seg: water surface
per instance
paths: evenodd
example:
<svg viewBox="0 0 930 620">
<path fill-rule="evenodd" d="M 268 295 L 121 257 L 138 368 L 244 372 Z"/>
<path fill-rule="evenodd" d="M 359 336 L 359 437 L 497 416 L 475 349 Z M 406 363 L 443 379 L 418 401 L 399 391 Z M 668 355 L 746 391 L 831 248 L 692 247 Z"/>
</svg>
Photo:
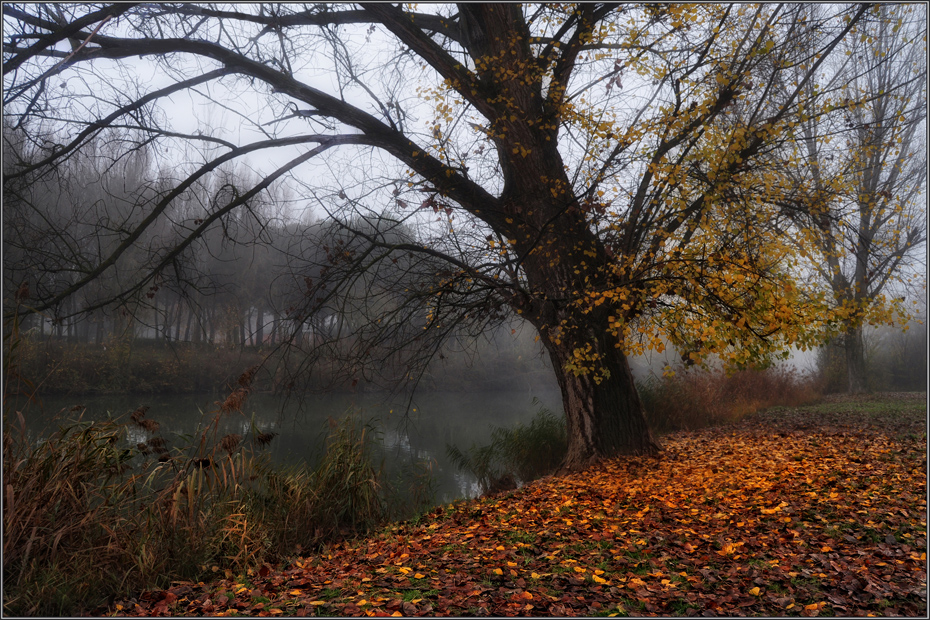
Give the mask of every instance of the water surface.
<svg viewBox="0 0 930 620">
<path fill-rule="evenodd" d="M 558 391 L 521 390 L 482 392 L 421 392 L 410 403 L 406 397 L 391 397 L 384 394 L 330 394 L 305 397 L 302 401 L 263 394 L 253 394 L 238 412 L 221 415 L 216 430 L 217 439 L 231 433 L 247 436 L 251 431 L 278 434 L 267 447 L 273 461 L 283 464 L 317 461 L 331 423 L 352 414 L 369 423 L 380 438 L 376 459 L 383 467 L 393 485 L 399 485 L 425 467 L 429 468 L 437 503 L 476 495 L 475 479 L 452 466 L 446 455 L 446 444 L 454 444 L 463 450 L 473 445 L 489 443 L 492 426 L 505 427 L 530 421 L 541 406 L 561 415 L 561 397 Z M 57 425 L 56 416 L 75 417 L 80 411 L 69 413 L 72 407 L 83 405 L 83 419 L 87 421 L 123 416 L 144 405 L 149 407 L 145 417 L 160 423 L 159 434 L 167 440 L 170 447 L 184 445 L 186 439 L 212 422 L 219 408 L 220 395 L 212 394 L 181 395 L 45 396 L 37 403 L 16 403 L 16 409 L 22 411 L 31 440 L 38 441 L 47 436 Z M 130 442 L 146 442 L 153 434 L 130 424 Z"/>
</svg>

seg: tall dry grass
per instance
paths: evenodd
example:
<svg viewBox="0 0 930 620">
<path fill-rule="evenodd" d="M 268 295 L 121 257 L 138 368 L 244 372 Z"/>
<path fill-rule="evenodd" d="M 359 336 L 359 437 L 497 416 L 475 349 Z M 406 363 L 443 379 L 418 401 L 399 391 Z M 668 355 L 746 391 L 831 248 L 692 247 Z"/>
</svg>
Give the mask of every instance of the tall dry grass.
<svg viewBox="0 0 930 620">
<path fill-rule="evenodd" d="M 274 437 L 253 427 L 248 436 L 217 434 L 220 416 L 235 414 L 248 396 L 253 373 L 246 373 L 212 418 L 213 422 L 184 444 L 173 448 L 141 407 L 126 419 L 85 422 L 80 419 L 84 412 L 72 411 L 79 419 L 62 425 L 39 442 L 29 437 L 22 414 L 6 412 L 3 452 L 4 480 L 3 611 L 13 615 L 72 615 L 90 612 L 129 592 L 167 587 L 173 580 L 203 580 L 219 569 L 241 574 L 264 562 L 274 561 L 343 536 L 361 533 L 384 522 L 387 510 L 381 487 L 380 470 L 371 463 L 372 431 L 350 416 L 340 423 L 332 422 L 320 466 L 274 467 L 262 447 Z M 152 435 L 143 443 L 129 444 L 128 436 L 135 426 Z"/>
<path fill-rule="evenodd" d="M 672 376 L 651 377 L 638 385 L 649 425 L 658 434 L 737 422 L 752 412 L 772 406 L 797 406 L 817 401 L 822 395 L 818 381 L 813 375 L 784 367 L 774 367 L 760 370 L 743 370 L 730 374 L 720 370 L 681 369 Z"/>
</svg>

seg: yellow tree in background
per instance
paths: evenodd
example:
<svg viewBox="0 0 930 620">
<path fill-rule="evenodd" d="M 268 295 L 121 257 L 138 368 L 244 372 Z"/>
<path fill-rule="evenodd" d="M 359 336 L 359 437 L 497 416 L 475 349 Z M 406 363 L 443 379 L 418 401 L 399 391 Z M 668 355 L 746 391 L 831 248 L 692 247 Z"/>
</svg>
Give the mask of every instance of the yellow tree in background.
<svg viewBox="0 0 930 620">
<path fill-rule="evenodd" d="M 923 5 L 885 4 L 874 7 L 839 48 L 843 53 L 832 61 L 820 79 L 810 81 L 806 88 L 810 105 L 798 117 L 795 138 L 786 158 L 786 185 L 781 205 L 797 226 L 795 237 L 809 258 L 809 266 L 829 293 L 835 322 L 831 327 L 845 350 L 849 393 L 867 390 L 863 329 L 864 325 L 905 324 L 914 316 L 911 307 L 926 293 L 925 246 L 927 231 L 926 207 L 927 7 Z"/>
</svg>

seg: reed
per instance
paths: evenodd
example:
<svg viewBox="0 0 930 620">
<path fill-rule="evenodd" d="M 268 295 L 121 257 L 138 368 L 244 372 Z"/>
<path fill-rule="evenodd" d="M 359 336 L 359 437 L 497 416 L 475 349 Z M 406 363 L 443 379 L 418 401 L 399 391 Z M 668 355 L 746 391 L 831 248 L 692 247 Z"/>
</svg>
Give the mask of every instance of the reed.
<svg viewBox="0 0 930 620">
<path fill-rule="evenodd" d="M 375 430 L 370 423 L 362 424 L 352 415 L 348 415 L 339 422 L 329 419 L 330 432 L 324 454 L 313 476 L 313 486 L 318 492 L 314 522 L 328 535 L 336 533 L 353 534 L 370 529 L 385 521 L 387 513 L 381 487 L 383 464 L 376 468 L 372 461 L 372 448 L 377 439 Z"/>
<path fill-rule="evenodd" d="M 29 437 L 22 413 L 6 411 L 3 459 L 4 470 L 3 611 L 12 615 L 72 615 L 96 611 L 126 593 L 166 587 L 174 580 L 201 580 L 220 570 L 242 574 L 265 562 L 275 562 L 343 536 L 359 534 L 383 523 L 388 513 L 382 491 L 380 470 L 372 464 L 371 449 L 377 440 L 370 426 L 361 424 L 352 416 L 331 425 L 319 466 L 274 466 L 264 448 L 274 437 L 252 426 L 248 435 L 217 435 L 220 416 L 241 414 L 237 409 L 249 395 L 252 374 L 246 373 L 206 426 L 176 447 L 158 433 L 158 423 L 146 417 L 145 407 L 124 418 L 85 422 L 83 410 L 67 412 L 78 419 L 63 423 L 41 441 Z M 146 442 L 131 444 L 127 438 L 133 426 L 152 434 Z"/>
<path fill-rule="evenodd" d="M 447 455 L 455 466 L 474 475 L 483 494 L 492 493 L 511 489 L 551 473 L 559 467 L 567 449 L 567 435 L 564 419 L 540 405 L 537 413 L 528 425 L 518 424 L 510 428 L 492 427 L 490 444 L 483 446 L 473 446 L 466 452 L 453 445 L 447 445 Z"/>
</svg>

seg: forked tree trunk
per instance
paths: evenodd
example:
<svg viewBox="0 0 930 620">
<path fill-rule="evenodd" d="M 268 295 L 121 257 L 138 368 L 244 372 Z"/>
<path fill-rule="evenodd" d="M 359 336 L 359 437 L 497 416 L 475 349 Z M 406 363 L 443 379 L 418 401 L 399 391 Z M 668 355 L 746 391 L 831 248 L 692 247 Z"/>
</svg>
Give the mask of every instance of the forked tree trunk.
<svg viewBox="0 0 930 620">
<path fill-rule="evenodd" d="M 848 383 L 848 393 L 857 394 L 868 391 L 864 355 L 865 357 L 862 326 L 848 328 L 844 336 L 844 346 L 846 359 Z"/>
</svg>

